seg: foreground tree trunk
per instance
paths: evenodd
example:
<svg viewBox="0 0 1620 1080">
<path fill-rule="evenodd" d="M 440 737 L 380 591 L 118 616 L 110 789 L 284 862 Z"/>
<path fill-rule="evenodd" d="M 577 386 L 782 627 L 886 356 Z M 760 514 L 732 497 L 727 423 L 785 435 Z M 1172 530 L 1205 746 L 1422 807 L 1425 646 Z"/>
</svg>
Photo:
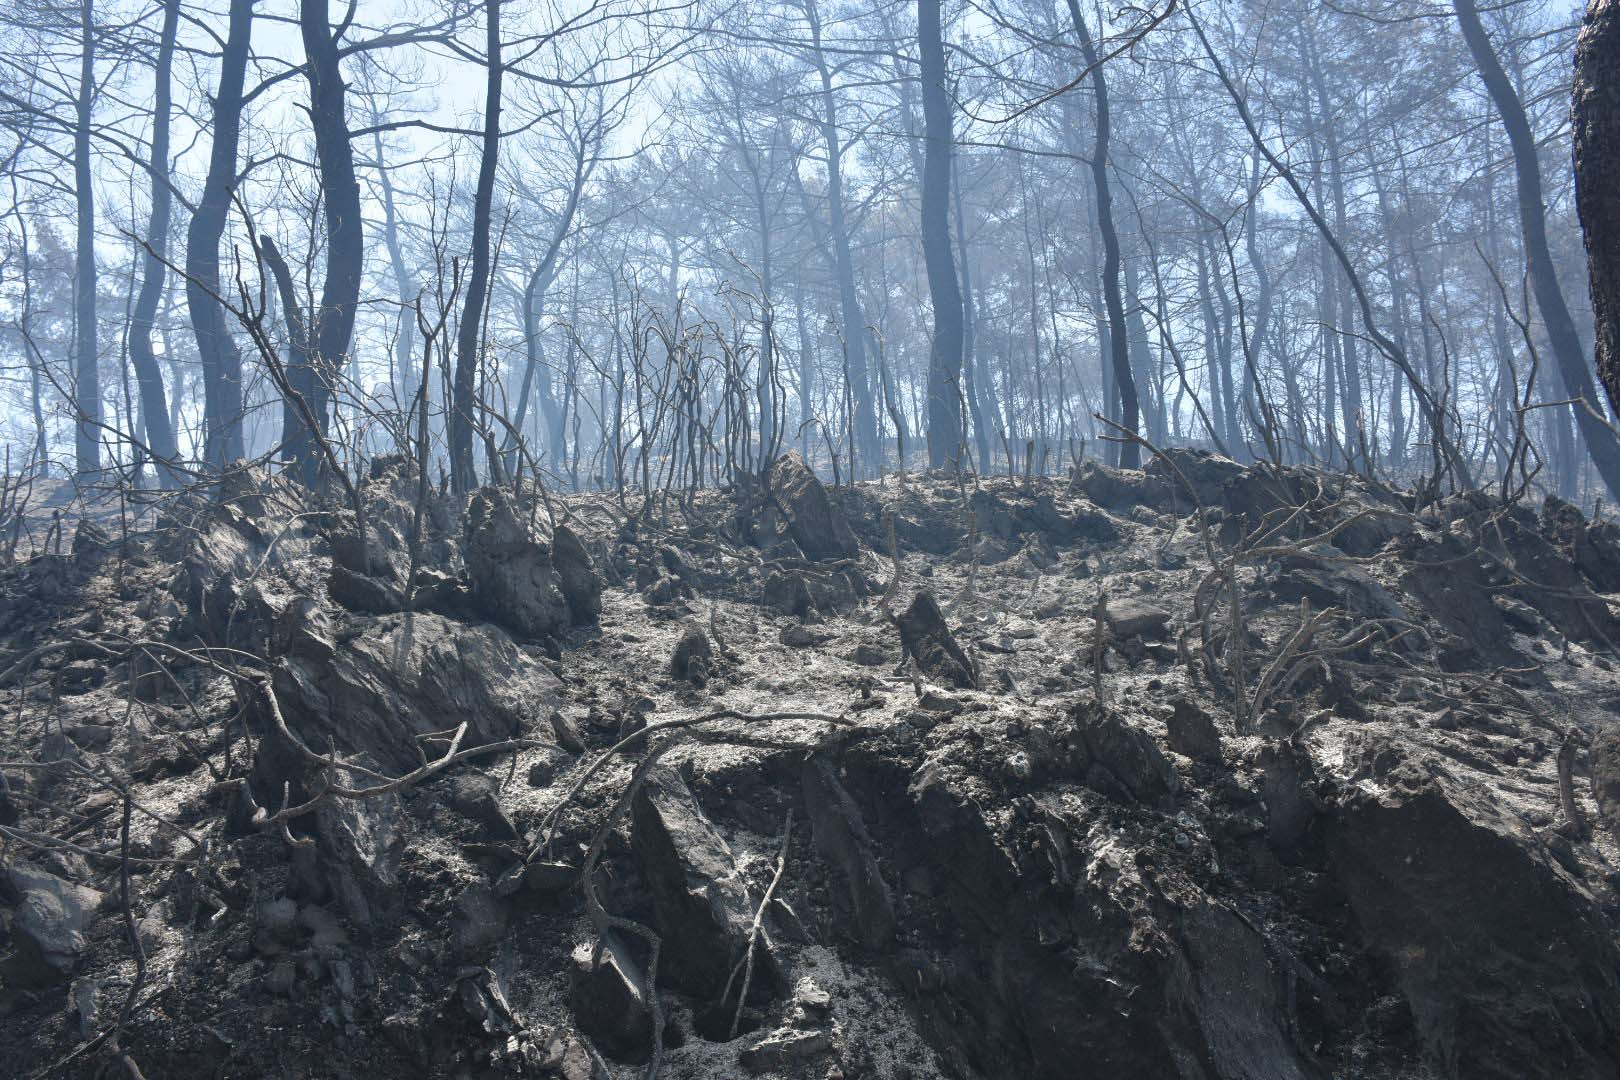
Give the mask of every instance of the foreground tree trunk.
<svg viewBox="0 0 1620 1080">
<path fill-rule="evenodd" d="M 254 0 L 231 0 L 226 44 L 222 55 L 219 88 L 214 97 L 210 162 L 202 193 L 188 228 L 186 263 L 188 313 L 197 339 L 204 391 L 204 460 L 216 470 L 243 455 L 241 357 L 226 322 L 218 251 L 238 179 L 236 172 L 245 75 L 252 27 Z"/>
<path fill-rule="evenodd" d="M 1590 284 L 1596 331 L 1596 366 L 1612 406 L 1620 414 L 1620 178 L 1620 65 L 1620 3 L 1615 0 L 1590 0 L 1576 50 L 1573 101 L 1574 166 L 1577 202 L 1589 260 Z"/>
<path fill-rule="evenodd" d="M 164 487 L 173 487 L 179 479 L 170 466 L 179 452 L 169 417 L 164 384 L 153 346 L 154 321 L 165 289 L 172 199 L 168 176 L 169 160 L 172 65 L 180 11 L 180 0 L 164 0 L 162 26 L 154 74 L 154 108 L 150 165 L 151 204 L 140 290 L 132 313 L 129 349 L 141 400 L 141 411 L 146 431 L 145 443 L 157 461 L 158 477 Z"/>
<path fill-rule="evenodd" d="M 1603 421 L 1593 379 L 1571 315 L 1556 276 L 1547 237 L 1542 186 L 1534 135 L 1522 104 L 1498 58 L 1479 17 L 1474 0 L 1452 0 L 1466 42 L 1508 136 L 1515 164 L 1520 218 L 1528 273 L 1566 395 L 1586 401 L 1584 407 L 1578 400 L 1573 409 L 1592 458 L 1610 494 L 1620 499 L 1620 440 Z"/>
<path fill-rule="evenodd" d="M 950 101 L 946 87 L 941 21 L 941 0 L 918 0 L 918 28 L 925 144 L 921 189 L 921 237 L 933 315 L 933 333 L 928 374 L 927 439 L 930 467 L 960 463 L 964 440 L 960 386 L 963 349 L 963 303 L 955 267 L 949 224 L 951 160 L 953 141 Z"/>
</svg>

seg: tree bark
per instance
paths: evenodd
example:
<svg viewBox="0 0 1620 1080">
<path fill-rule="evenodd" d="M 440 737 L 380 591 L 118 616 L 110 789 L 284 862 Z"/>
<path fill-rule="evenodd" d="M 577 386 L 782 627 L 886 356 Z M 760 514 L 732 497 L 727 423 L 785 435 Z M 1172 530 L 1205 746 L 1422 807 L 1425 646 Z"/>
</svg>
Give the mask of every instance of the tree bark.
<svg viewBox="0 0 1620 1080">
<path fill-rule="evenodd" d="M 1589 263 L 1589 275 L 1596 334 L 1596 366 L 1612 406 L 1620 414 L 1620 181 L 1620 36 L 1620 3 L 1615 0 L 1589 0 L 1576 51 L 1573 100 L 1573 136 L 1576 195 Z"/>
<path fill-rule="evenodd" d="M 925 146 L 921 190 L 921 238 L 933 316 L 933 333 L 928 374 L 927 439 L 930 466 L 960 465 L 963 443 L 961 380 L 963 337 L 963 301 L 956 272 L 949 228 L 949 210 L 953 138 L 950 100 L 945 83 L 945 66 L 941 21 L 941 0 L 918 0 L 918 31 Z"/>
<path fill-rule="evenodd" d="M 1592 375 L 1553 265 L 1546 230 L 1544 203 L 1534 135 L 1522 104 L 1498 58 L 1482 24 L 1474 0 L 1452 0 L 1465 41 L 1507 133 L 1515 165 L 1519 211 L 1527 268 L 1532 288 L 1566 393 L 1577 400 L 1573 411 L 1599 473 L 1612 496 L 1620 498 L 1620 440 L 1603 421 Z"/>
</svg>

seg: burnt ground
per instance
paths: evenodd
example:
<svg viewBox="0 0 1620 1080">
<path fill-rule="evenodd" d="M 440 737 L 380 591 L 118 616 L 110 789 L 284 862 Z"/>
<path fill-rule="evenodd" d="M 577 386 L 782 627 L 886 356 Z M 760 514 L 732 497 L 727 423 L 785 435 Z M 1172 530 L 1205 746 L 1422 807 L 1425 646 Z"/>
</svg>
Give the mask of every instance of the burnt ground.
<svg viewBox="0 0 1620 1080">
<path fill-rule="evenodd" d="M 539 500 L 484 488 L 463 509 L 431 492 L 413 573 L 414 478 L 400 462 L 381 462 L 366 485 L 365 542 L 344 506 L 317 505 L 283 482 L 240 477 L 215 499 L 177 498 L 145 533 L 81 525 L 68 553 L 40 555 L 0 575 L 0 1054 L 6 1075 L 193 1077 L 597 1076 L 1329 1078 L 1620 1077 L 1620 737 L 1616 737 L 1620 531 L 1555 500 L 1536 508 L 1472 494 L 1430 502 L 1356 478 L 1253 467 L 1183 451 L 1132 474 L 1086 465 L 1070 480 L 916 476 L 827 493 L 791 458 L 758 491 L 670 494 L 644 510 L 601 494 Z"/>
</svg>

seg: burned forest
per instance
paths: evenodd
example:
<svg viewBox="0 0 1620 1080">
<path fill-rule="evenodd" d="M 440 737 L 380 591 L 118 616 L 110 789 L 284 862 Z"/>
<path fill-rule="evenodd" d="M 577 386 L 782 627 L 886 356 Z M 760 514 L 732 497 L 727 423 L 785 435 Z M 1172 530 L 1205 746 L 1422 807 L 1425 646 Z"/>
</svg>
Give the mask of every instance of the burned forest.
<svg viewBox="0 0 1620 1080">
<path fill-rule="evenodd" d="M 1167 0 L 1126 6 L 1062 0 L 9 0 L 0 25 L 0 1076 L 45 1080 L 496 1080 L 1425 1080 L 1620 1079 L 1620 8 L 1616 0 Z"/>
</svg>

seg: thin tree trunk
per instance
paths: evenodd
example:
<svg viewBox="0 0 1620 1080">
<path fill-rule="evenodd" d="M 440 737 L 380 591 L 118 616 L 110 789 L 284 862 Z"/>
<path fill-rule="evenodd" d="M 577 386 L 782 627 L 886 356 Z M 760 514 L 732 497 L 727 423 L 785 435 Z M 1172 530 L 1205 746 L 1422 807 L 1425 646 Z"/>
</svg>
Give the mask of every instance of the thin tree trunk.
<svg viewBox="0 0 1620 1080">
<path fill-rule="evenodd" d="M 100 423 L 102 416 L 99 371 L 97 312 L 97 269 L 95 247 L 95 210 L 91 150 L 92 113 L 95 94 L 95 33 L 93 0 L 80 0 L 80 71 L 76 97 L 73 159 L 77 225 L 75 257 L 74 299 L 75 321 L 74 355 L 75 455 L 76 472 L 82 477 L 100 470 Z"/>
<path fill-rule="evenodd" d="M 918 34 L 925 144 L 921 191 L 921 238 L 933 316 L 933 332 L 928 373 L 927 440 L 930 467 L 950 466 L 959 467 L 964 442 L 961 373 L 963 350 L 963 302 L 954 262 L 949 225 L 949 213 L 953 136 L 950 98 L 947 89 L 941 21 L 941 0 L 918 0 Z"/>
<path fill-rule="evenodd" d="M 482 150 L 474 206 L 471 255 L 466 301 L 459 327 L 449 441 L 452 461 L 452 482 L 457 491 L 469 491 L 477 482 L 472 453 L 476 411 L 476 376 L 490 272 L 491 226 L 494 183 L 499 151 L 499 125 L 503 68 L 500 34 L 500 0 L 486 0 L 486 49 L 487 77 Z"/>
<path fill-rule="evenodd" d="M 145 443 L 157 460 L 157 476 L 164 487 L 176 486 L 179 478 L 168 464 L 176 459 L 178 452 L 174 431 L 170 423 L 163 379 L 153 345 L 155 319 L 165 288 L 172 199 L 168 176 L 169 162 L 172 65 L 180 11 L 180 0 L 164 0 L 162 25 L 154 74 L 154 105 L 151 154 L 149 165 L 151 201 L 140 290 L 131 317 L 129 349 L 138 387 L 145 432 Z"/>
<path fill-rule="evenodd" d="M 1125 320 L 1121 281 L 1121 250 L 1113 218 L 1108 172 L 1110 128 L 1109 103 L 1105 76 L 1077 0 L 1068 0 L 1069 12 L 1081 45 L 1083 58 L 1092 72 L 1091 78 L 1095 97 L 1095 148 L 1091 162 L 1098 220 L 1104 251 L 1102 274 L 1105 304 L 1108 312 L 1111 367 L 1119 396 L 1122 426 L 1129 432 L 1138 434 L 1140 425 L 1138 396 L 1129 361 L 1129 338 Z M 1122 468 L 1137 468 L 1140 464 L 1140 446 L 1132 440 L 1120 444 L 1119 463 Z"/>
</svg>

